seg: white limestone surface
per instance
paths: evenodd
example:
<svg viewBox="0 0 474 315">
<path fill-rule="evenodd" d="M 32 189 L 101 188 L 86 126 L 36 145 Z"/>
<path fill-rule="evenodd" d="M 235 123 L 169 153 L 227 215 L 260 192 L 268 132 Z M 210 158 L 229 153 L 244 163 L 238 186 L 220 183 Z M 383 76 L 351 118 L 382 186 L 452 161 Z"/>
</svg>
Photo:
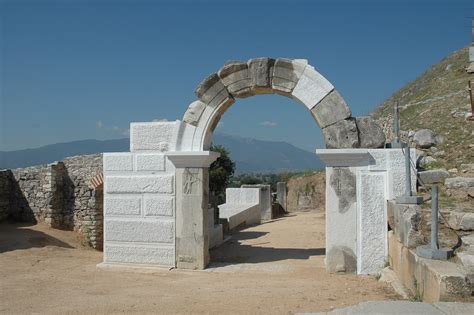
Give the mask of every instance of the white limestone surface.
<svg viewBox="0 0 474 315">
<path fill-rule="evenodd" d="M 172 175 L 120 175 L 122 176 L 109 175 L 105 183 L 105 187 L 104 191 L 109 194 L 118 193 L 172 193 L 174 188 Z"/>
<path fill-rule="evenodd" d="M 358 218 L 358 233 L 357 238 L 358 242 L 357 247 L 357 274 L 373 274 L 381 271 L 384 267 L 388 255 L 387 246 L 387 234 L 386 195 L 386 171 L 375 172 L 361 171 L 357 179 L 357 196 L 358 202 L 357 206 Z"/>
<path fill-rule="evenodd" d="M 139 216 L 141 213 L 141 197 L 133 195 L 131 196 L 122 196 L 106 195 L 104 199 L 104 210 L 105 216 Z"/>
<path fill-rule="evenodd" d="M 165 169 L 165 155 L 163 154 L 145 153 L 147 154 L 137 154 L 135 155 L 136 163 L 136 170 L 139 171 L 164 171 Z"/>
<path fill-rule="evenodd" d="M 129 153 L 106 153 L 103 157 L 103 171 L 133 171 L 133 154 Z"/>
<path fill-rule="evenodd" d="M 166 121 L 162 122 L 136 122 L 130 124 L 130 152 L 148 151 L 163 152 L 174 151 L 176 147 L 177 137 L 179 129 L 180 121 Z"/>
<path fill-rule="evenodd" d="M 334 86 L 323 76 L 312 67 L 313 66 L 308 65 L 305 69 L 297 84 L 292 92 L 292 97 L 302 103 L 310 110 L 317 104 L 327 95 L 334 89 Z"/>
</svg>

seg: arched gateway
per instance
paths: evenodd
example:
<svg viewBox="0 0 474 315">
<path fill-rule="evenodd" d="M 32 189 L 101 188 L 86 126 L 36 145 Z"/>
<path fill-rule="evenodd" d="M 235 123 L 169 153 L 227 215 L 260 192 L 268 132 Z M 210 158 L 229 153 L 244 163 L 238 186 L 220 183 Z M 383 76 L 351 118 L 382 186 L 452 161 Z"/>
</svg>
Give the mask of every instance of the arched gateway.
<svg viewBox="0 0 474 315">
<path fill-rule="evenodd" d="M 320 151 L 320 156 L 327 164 L 326 264 L 329 271 L 370 273 L 383 267 L 386 248 L 385 200 L 399 194 L 403 181 L 403 167 L 398 151 L 375 149 L 384 146 L 385 137 L 379 126 L 370 117 L 352 118 L 350 110 L 341 96 L 328 81 L 303 59 L 286 59 L 256 58 L 247 62 L 229 61 L 219 71 L 208 76 L 196 89 L 197 100 L 190 104 L 181 121 L 165 122 L 131 123 L 130 134 L 130 153 L 104 153 L 105 190 L 104 195 L 104 264 L 129 264 L 141 266 L 161 266 L 196 269 L 204 269 L 209 261 L 208 167 L 218 157 L 217 153 L 208 151 L 214 130 L 224 112 L 238 99 L 261 94 L 275 93 L 295 99 L 305 105 L 322 129 L 327 150 Z M 375 226 L 361 229 L 366 216 Z M 364 197 L 366 193 L 371 196 L 370 200 Z M 399 167 L 392 173 L 393 165 Z"/>
</svg>

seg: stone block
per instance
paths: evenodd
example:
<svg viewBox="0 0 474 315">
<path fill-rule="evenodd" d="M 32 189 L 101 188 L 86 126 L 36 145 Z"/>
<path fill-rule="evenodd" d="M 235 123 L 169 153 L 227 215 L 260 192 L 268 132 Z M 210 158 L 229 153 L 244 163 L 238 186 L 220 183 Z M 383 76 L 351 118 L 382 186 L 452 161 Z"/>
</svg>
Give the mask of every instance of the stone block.
<svg viewBox="0 0 474 315">
<path fill-rule="evenodd" d="M 260 195 L 260 190 L 257 188 L 226 188 L 226 203 L 231 204 L 259 204 L 260 200 L 259 201 Z"/>
<path fill-rule="evenodd" d="M 380 126 L 375 122 L 375 120 L 368 116 L 363 117 L 356 117 L 356 124 L 359 132 L 360 148 L 383 148 L 385 145 L 386 138 L 384 133 Z"/>
<path fill-rule="evenodd" d="M 307 65 L 297 83 L 294 89 L 291 94 L 293 98 L 299 101 L 305 105 L 310 111 L 327 96 L 330 92 L 334 90 L 333 85 L 325 78 L 320 74 L 311 66 Z M 345 106 L 344 110 L 346 111 L 349 110 L 344 101 L 339 94 L 336 95 L 340 98 L 330 101 L 337 101 Z M 340 119 L 344 119 L 350 116 L 350 110 L 349 115 Z M 338 108 L 334 108 L 334 111 L 341 110 Z M 325 126 L 321 126 L 322 128 Z"/>
<path fill-rule="evenodd" d="M 369 160 L 369 167 L 368 165 L 369 170 L 374 171 L 383 170 L 387 170 L 388 164 L 388 158 L 387 154 L 386 149 L 371 149 L 373 150 L 369 150 L 371 157 Z"/>
<path fill-rule="evenodd" d="M 467 188 L 474 187 L 474 177 L 455 177 L 451 178 L 447 178 L 445 181 L 445 187 L 449 189 Z"/>
<path fill-rule="evenodd" d="M 104 153 L 103 158 L 103 167 L 104 171 L 133 171 L 133 154 L 129 153 Z"/>
<path fill-rule="evenodd" d="M 322 129 L 325 141 L 326 149 L 337 148 L 357 148 L 359 145 L 359 140 L 357 127 L 354 119 L 346 119 L 326 127 Z"/>
<path fill-rule="evenodd" d="M 277 200 L 278 202 L 281 206 L 283 210 L 283 211 L 287 212 L 287 187 L 286 182 L 278 182 L 277 185 Z"/>
<path fill-rule="evenodd" d="M 423 184 L 436 184 L 440 183 L 441 184 L 444 182 L 445 178 L 451 177 L 451 175 L 447 170 L 443 168 L 444 169 L 438 169 L 423 171 L 418 172 L 419 177 Z"/>
<path fill-rule="evenodd" d="M 275 91 L 280 92 L 284 94 L 289 94 L 293 91 L 307 64 L 307 60 L 297 59 L 292 60 L 283 58 L 278 58 L 275 62 L 273 69 L 272 87 Z"/>
<path fill-rule="evenodd" d="M 271 189 L 270 185 L 243 185 L 240 187 L 245 188 L 258 188 L 260 191 L 260 196 L 259 196 L 261 212 L 261 219 L 264 220 L 271 220 L 272 218 L 272 202 Z"/>
<path fill-rule="evenodd" d="M 456 254 L 456 255 L 463 266 L 470 267 L 474 267 L 474 252 L 460 252 Z"/>
<path fill-rule="evenodd" d="M 387 210 L 389 218 L 389 223 L 394 232 L 395 235 L 400 242 L 407 248 L 415 248 L 420 245 L 426 244 L 424 237 L 422 233 L 423 217 L 420 207 L 417 205 L 397 204 L 393 201 L 389 201 Z"/>
<path fill-rule="evenodd" d="M 144 210 L 145 216 L 173 216 L 174 210 L 173 212 L 174 206 L 174 197 L 157 196 L 153 196 L 145 195 L 144 200 Z"/>
<path fill-rule="evenodd" d="M 159 220 L 147 219 L 137 220 L 127 219 L 129 220 L 106 218 L 104 226 L 105 229 L 104 236 L 105 241 L 112 242 L 133 242 L 156 243 L 174 243 L 174 220 Z"/>
<path fill-rule="evenodd" d="M 131 196 L 127 197 L 123 196 L 118 196 L 114 197 L 106 195 L 104 199 L 104 211 L 106 215 L 114 216 L 115 215 L 132 215 L 136 216 L 140 215 L 140 196 Z"/>
<path fill-rule="evenodd" d="M 107 176 L 105 182 L 105 192 L 108 193 L 173 193 L 173 175 L 151 176 L 143 176 Z"/>
<path fill-rule="evenodd" d="M 228 91 L 232 96 L 237 97 L 243 97 L 250 96 L 251 80 L 249 74 L 248 64 L 240 61 L 232 61 L 227 63 L 219 70 L 218 74 L 222 82 L 226 87 Z"/>
<path fill-rule="evenodd" d="M 106 244 L 104 250 L 104 263 L 124 263 L 137 264 L 158 265 L 174 267 L 175 263 L 174 247 L 137 245 L 139 244 L 128 245 Z"/>
<path fill-rule="evenodd" d="M 198 100 L 191 103 L 185 113 L 183 118 L 183 122 L 195 126 L 197 126 L 200 118 L 205 109 L 206 105 L 206 104 Z"/>
<path fill-rule="evenodd" d="M 457 230 L 471 231 L 474 230 L 474 213 L 455 211 L 451 211 L 449 215 L 448 222 L 449 225 L 452 229 Z"/>
<path fill-rule="evenodd" d="M 273 68 L 275 60 L 271 58 L 255 58 L 248 61 L 249 76 L 251 80 L 251 86 L 253 91 L 258 94 L 265 93 L 272 93 L 272 86 Z"/>
<path fill-rule="evenodd" d="M 220 79 L 217 73 L 213 73 L 199 84 L 195 91 L 195 93 L 200 100 L 205 103 L 212 108 L 215 108 L 229 99 L 232 99 L 232 97 L 227 90 L 225 86 Z"/>
<path fill-rule="evenodd" d="M 328 94 L 318 103 L 310 109 L 311 114 L 317 122 L 320 128 L 324 128 L 335 123 L 348 118 L 351 117 L 351 112 L 344 100 L 335 89 Z"/>
<path fill-rule="evenodd" d="M 164 171 L 165 169 L 165 155 L 163 154 L 158 154 L 148 153 L 146 154 L 136 154 L 136 170 L 139 171 Z"/>
<path fill-rule="evenodd" d="M 385 210 L 385 188 L 386 176 L 385 172 L 361 172 L 358 178 L 357 189 L 358 225 L 359 226 L 357 238 L 358 243 L 357 264 L 357 274 L 372 274 L 379 273 L 384 267 L 387 254 L 387 230 Z"/>
<path fill-rule="evenodd" d="M 414 133 L 413 140 L 417 148 L 429 148 L 434 145 L 438 143 L 436 135 L 434 132 L 428 129 L 422 129 Z"/>
<path fill-rule="evenodd" d="M 175 151 L 175 149 L 180 122 L 178 121 L 171 122 L 158 122 L 136 123 L 131 123 L 130 128 L 130 152 L 149 151 L 158 151 L 160 152 Z"/>
<path fill-rule="evenodd" d="M 349 248 L 341 246 L 336 246 L 338 247 L 333 247 L 328 250 L 326 257 L 326 268 L 328 272 L 333 273 L 354 273 L 357 268 L 357 258 L 354 252 Z"/>
</svg>

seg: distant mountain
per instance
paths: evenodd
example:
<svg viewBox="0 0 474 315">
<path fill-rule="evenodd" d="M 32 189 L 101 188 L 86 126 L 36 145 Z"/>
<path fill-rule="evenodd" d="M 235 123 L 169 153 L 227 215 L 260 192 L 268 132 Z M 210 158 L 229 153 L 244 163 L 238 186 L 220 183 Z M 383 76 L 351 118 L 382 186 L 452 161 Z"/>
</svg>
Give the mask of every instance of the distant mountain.
<svg viewBox="0 0 474 315">
<path fill-rule="evenodd" d="M 315 154 L 298 148 L 286 142 L 279 142 L 259 140 L 216 133 L 214 136 L 214 143 L 222 145 L 230 151 L 230 156 L 236 163 L 236 173 L 263 173 L 289 171 L 294 171 L 323 168 L 323 164 Z M 32 149 L 19 150 L 15 151 L 0 151 L 0 168 L 17 168 L 49 163 L 62 160 L 66 157 L 80 155 L 93 154 L 103 152 L 124 152 L 129 151 L 129 138 L 124 139 L 106 140 L 102 141 L 98 140 L 85 140 L 54 144 Z"/>
<path fill-rule="evenodd" d="M 268 141 L 246 138 L 219 133 L 215 133 L 213 139 L 215 144 L 221 144 L 230 151 L 231 159 L 236 162 L 236 168 L 238 173 L 245 173 L 295 171 L 324 168 L 324 165 L 315 153 L 309 152 L 296 147 L 291 144 L 284 142 Z"/>
</svg>

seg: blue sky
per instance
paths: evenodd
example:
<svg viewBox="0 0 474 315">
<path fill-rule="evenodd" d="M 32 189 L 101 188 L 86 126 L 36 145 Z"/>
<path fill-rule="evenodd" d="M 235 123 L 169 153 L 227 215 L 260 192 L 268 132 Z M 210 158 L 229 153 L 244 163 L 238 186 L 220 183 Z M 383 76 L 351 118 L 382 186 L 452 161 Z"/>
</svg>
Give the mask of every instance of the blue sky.
<svg viewBox="0 0 474 315">
<path fill-rule="evenodd" d="M 305 58 L 333 83 L 349 104 L 354 116 L 366 115 L 391 94 L 448 54 L 470 43 L 471 21 L 474 5 L 469 1 L 458 0 L 338 1 L 176 1 L 43 0 L 25 1 L 0 0 L 0 150 L 13 150 L 81 139 L 108 139 L 125 137 L 130 122 L 160 119 L 181 119 L 189 103 L 195 99 L 194 90 L 199 82 L 230 59 L 243 60 L 259 56 Z M 226 133 L 262 139 L 285 141 L 310 151 L 323 145 L 321 131 L 303 105 L 282 96 L 264 95 L 237 101 L 223 116 L 218 130 Z"/>
</svg>

